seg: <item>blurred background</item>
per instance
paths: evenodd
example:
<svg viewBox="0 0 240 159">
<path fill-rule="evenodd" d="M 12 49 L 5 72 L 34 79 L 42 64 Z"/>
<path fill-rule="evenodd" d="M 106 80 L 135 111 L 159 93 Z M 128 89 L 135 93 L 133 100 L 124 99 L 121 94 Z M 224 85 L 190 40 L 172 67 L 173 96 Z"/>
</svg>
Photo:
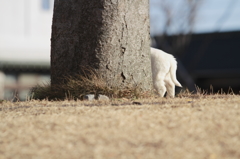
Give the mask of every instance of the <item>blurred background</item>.
<svg viewBox="0 0 240 159">
<path fill-rule="evenodd" d="M 192 92 L 196 92 L 196 87 L 199 87 L 207 93 L 215 93 L 220 92 L 231 93 L 233 92 L 239 94 L 240 86 L 240 15 L 240 1 L 234 0 L 225 0 L 221 1 L 217 0 L 151 0 L 150 11 L 152 45 L 176 56 L 178 61 L 178 78 L 182 84 Z"/>
<path fill-rule="evenodd" d="M 150 0 L 150 26 L 152 46 L 163 50 L 174 55 L 178 61 L 178 79 L 183 85 L 191 91 L 196 91 L 196 86 L 209 92 L 217 92 L 220 90 L 227 92 L 232 91 L 239 94 L 240 86 L 240 1 L 236 0 L 226 0 L 222 1 L 216 0 Z M 54 0 L 0 0 L 0 95 L 0 99 L 13 100 L 27 100 L 29 89 L 37 84 L 50 83 L 50 48 L 51 28 Z"/>
</svg>

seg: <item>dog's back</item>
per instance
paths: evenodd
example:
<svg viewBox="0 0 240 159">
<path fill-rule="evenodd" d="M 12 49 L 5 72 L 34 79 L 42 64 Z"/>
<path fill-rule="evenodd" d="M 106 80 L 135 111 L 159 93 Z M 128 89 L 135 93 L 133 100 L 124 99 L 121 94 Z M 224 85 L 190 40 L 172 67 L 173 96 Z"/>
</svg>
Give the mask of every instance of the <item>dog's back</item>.
<svg viewBox="0 0 240 159">
<path fill-rule="evenodd" d="M 167 91 L 170 96 L 174 97 L 175 91 L 175 85 L 181 87 L 182 87 L 180 83 L 177 81 L 176 76 L 177 63 L 174 57 L 170 54 L 164 52 L 164 51 L 152 48 L 151 49 L 151 65 L 152 71 L 153 83 L 154 87 L 160 95 L 160 96 L 164 96 L 165 92 Z"/>
</svg>

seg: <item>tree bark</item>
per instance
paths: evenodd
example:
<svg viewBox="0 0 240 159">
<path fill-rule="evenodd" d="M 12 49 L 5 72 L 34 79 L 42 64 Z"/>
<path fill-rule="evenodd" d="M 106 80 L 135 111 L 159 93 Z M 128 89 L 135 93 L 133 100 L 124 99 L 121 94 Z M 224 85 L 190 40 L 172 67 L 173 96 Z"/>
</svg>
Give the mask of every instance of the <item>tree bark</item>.
<svg viewBox="0 0 240 159">
<path fill-rule="evenodd" d="M 151 89 L 152 83 L 151 77 L 150 52 L 149 16 L 149 0 L 63 0 L 55 0 L 54 5 L 54 10 L 52 27 L 51 50 L 51 84 L 57 84 L 62 82 L 65 76 L 77 74 L 81 74 L 81 67 L 89 67 L 96 70 L 106 81 L 109 86 L 116 86 L 120 88 L 132 86 L 137 84 L 142 90 L 147 90 Z"/>
</svg>

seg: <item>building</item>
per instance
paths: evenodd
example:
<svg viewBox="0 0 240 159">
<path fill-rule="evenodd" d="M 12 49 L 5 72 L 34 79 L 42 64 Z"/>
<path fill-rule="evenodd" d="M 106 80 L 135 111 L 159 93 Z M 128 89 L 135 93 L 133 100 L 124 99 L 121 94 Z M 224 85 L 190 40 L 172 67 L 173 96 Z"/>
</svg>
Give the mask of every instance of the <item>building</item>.
<svg viewBox="0 0 240 159">
<path fill-rule="evenodd" d="M 240 57 L 240 47 L 239 43 L 240 39 L 240 31 L 231 31 L 227 32 L 223 32 L 207 33 L 195 34 L 191 35 L 191 39 L 187 45 L 180 49 L 175 49 L 174 55 L 177 55 L 179 62 L 184 68 L 188 73 L 195 85 L 209 93 L 216 93 L 222 91 L 226 93 L 230 93 L 234 92 L 236 94 L 240 94 L 240 65 L 239 61 Z M 167 41 L 171 44 L 175 43 L 178 38 L 175 34 L 174 36 L 169 36 L 163 40 L 161 36 L 156 36 L 155 38 L 158 45 L 160 49 L 164 49 L 160 47 Z M 186 75 L 184 75 L 179 77 L 183 85 L 187 86 L 186 79 Z M 181 68 L 178 69 L 181 71 Z"/>
<path fill-rule="evenodd" d="M 0 28 L 0 89 L 0 99 L 5 99 L 12 100 L 16 95 L 20 100 L 24 100 L 26 98 L 28 89 L 40 82 L 49 82 L 50 78 L 49 74 L 50 62 L 50 46 L 51 28 L 53 9 L 53 4 L 54 0 L 0 0 L 0 19 L 1 23 Z"/>
</svg>

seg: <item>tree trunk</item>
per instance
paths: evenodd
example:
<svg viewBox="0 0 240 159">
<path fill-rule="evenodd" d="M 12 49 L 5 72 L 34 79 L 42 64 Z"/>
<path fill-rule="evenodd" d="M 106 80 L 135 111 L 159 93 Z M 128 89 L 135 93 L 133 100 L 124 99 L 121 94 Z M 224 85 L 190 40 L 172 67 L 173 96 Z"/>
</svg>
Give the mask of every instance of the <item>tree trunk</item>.
<svg viewBox="0 0 240 159">
<path fill-rule="evenodd" d="M 128 87 L 137 84 L 144 90 L 151 90 L 152 82 L 151 78 L 150 51 L 149 18 L 149 0 L 66 0 L 55 0 L 54 5 L 54 11 L 52 28 L 51 49 L 51 84 L 57 84 L 62 82 L 65 76 L 77 74 L 81 74 L 81 67 L 89 67 L 96 70 L 106 81 L 109 86 L 116 86 L 120 88 Z"/>
</svg>

